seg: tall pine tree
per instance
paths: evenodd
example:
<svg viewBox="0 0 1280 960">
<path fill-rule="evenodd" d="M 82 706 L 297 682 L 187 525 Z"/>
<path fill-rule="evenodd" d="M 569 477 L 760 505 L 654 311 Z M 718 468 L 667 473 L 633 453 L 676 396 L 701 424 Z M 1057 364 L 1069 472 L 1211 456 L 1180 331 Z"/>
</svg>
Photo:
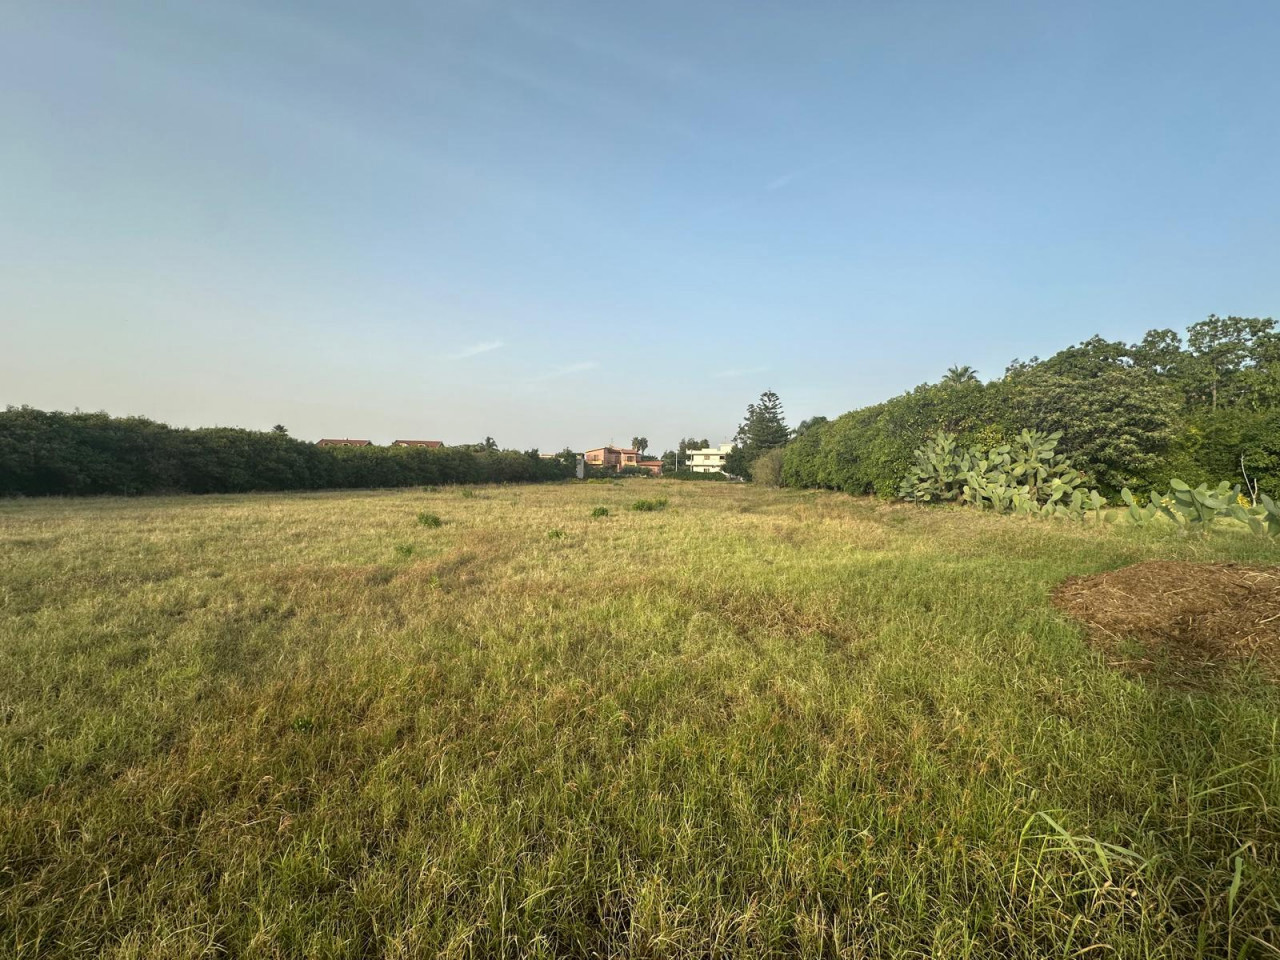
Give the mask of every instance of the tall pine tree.
<svg viewBox="0 0 1280 960">
<path fill-rule="evenodd" d="M 758 403 L 748 404 L 745 418 L 736 435 L 736 442 L 750 454 L 757 454 L 785 445 L 790 438 L 791 433 L 784 420 L 781 400 L 777 394 L 772 391 L 766 391 L 761 396 Z"/>
</svg>

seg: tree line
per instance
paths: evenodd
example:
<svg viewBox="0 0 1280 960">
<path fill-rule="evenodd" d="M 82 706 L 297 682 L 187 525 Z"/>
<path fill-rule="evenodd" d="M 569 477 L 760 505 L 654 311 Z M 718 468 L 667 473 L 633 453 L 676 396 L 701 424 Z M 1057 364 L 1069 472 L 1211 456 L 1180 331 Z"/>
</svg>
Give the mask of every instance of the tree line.
<svg viewBox="0 0 1280 960">
<path fill-rule="evenodd" d="M 576 455 L 567 451 L 545 460 L 535 451 L 500 450 L 491 437 L 477 445 L 437 448 L 405 447 L 322 447 L 290 437 L 282 426 L 266 432 L 235 428 L 176 428 L 141 417 L 113 417 L 103 413 L 46 412 L 27 407 L 9 407 L 0 413 L 0 495 L 64 495 L 186 493 L 233 493 L 263 491 L 390 487 L 440 484 L 549 481 L 575 476 Z"/>
<path fill-rule="evenodd" d="M 1088 475 L 1090 483 L 1112 496 L 1121 489 L 1164 489 L 1175 477 L 1190 484 L 1256 481 L 1264 491 L 1280 492 L 1280 336 L 1273 319 L 1210 316 L 1181 334 L 1171 329 L 1152 330 L 1134 345 L 1095 336 L 1045 359 L 1013 360 L 1001 378 L 984 384 L 969 366 L 952 367 L 939 383 L 926 383 L 898 397 L 827 420 L 818 417 L 801 425 L 780 456 L 780 479 L 787 485 L 838 489 L 853 493 L 892 496 L 910 469 L 915 448 L 939 430 L 957 435 L 963 445 L 989 446 L 1015 438 L 1023 428 L 1062 432 L 1061 450 Z"/>
</svg>

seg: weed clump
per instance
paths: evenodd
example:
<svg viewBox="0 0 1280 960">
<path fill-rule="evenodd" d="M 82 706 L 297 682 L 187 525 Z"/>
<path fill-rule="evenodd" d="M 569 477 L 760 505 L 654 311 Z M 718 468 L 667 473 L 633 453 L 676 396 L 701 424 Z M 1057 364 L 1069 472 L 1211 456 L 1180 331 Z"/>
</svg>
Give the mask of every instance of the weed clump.
<svg viewBox="0 0 1280 960">
<path fill-rule="evenodd" d="M 665 498 L 658 498 L 656 499 L 645 499 L 637 500 L 632 506 L 633 511 L 646 512 L 650 512 L 662 510 L 666 508 L 669 501 Z"/>
<path fill-rule="evenodd" d="M 464 487 L 461 491 L 461 497 L 464 499 L 473 499 L 477 497 L 477 493 L 475 489 L 468 487 Z"/>
<path fill-rule="evenodd" d="M 596 518 L 605 517 L 609 516 L 609 511 L 608 507 L 598 506 L 592 510 L 591 517 Z"/>
<path fill-rule="evenodd" d="M 395 548 L 396 553 L 400 556 L 406 558 L 410 557 L 414 552 L 415 547 L 411 544 L 398 544 Z"/>
<path fill-rule="evenodd" d="M 444 522 L 438 515 L 425 511 L 418 514 L 417 518 L 417 522 L 422 526 L 430 528 L 438 528 L 443 526 Z"/>
<path fill-rule="evenodd" d="M 556 528 L 549 531 L 547 535 L 549 539 L 553 539 L 553 540 L 565 538 L 567 535 L 564 530 Z"/>
</svg>

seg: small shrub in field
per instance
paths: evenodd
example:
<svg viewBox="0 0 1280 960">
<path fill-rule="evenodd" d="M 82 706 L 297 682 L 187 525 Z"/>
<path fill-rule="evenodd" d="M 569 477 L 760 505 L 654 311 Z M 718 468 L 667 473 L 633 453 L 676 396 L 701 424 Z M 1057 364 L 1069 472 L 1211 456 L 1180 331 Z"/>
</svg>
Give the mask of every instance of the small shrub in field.
<svg viewBox="0 0 1280 960">
<path fill-rule="evenodd" d="M 402 557 L 409 557 L 413 554 L 415 547 L 411 544 L 398 544 L 395 548 L 397 554 Z"/>
<path fill-rule="evenodd" d="M 553 529 L 548 532 L 548 539 L 563 539 L 566 535 L 565 531 L 558 529 Z"/>
<path fill-rule="evenodd" d="M 605 517 L 609 515 L 609 511 L 607 507 L 599 506 L 594 508 L 591 514 L 593 518 Z"/>
<path fill-rule="evenodd" d="M 293 729 L 299 733 L 311 733 L 315 728 L 315 720 L 311 717 L 296 717 L 292 724 Z"/>
<path fill-rule="evenodd" d="M 752 481 L 768 487 L 780 487 L 782 483 L 781 474 L 782 470 L 783 452 L 782 448 L 775 448 L 764 453 L 751 463 L 749 470 Z"/>
<path fill-rule="evenodd" d="M 643 512 L 651 512 L 664 509 L 668 505 L 668 501 L 665 497 L 651 500 L 645 499 L 637 500 L 632 506 L 632 510 Z"/>
<path fill-rule="evenodd" d="M 472 488 L 466 487 L 461 490 L 462 499 L 472 499 L 477 497 L 477 492 Z"/>
<path fill-rule="evenodd" d="M 444 522 L 438 515 L 424 511 L 418 514 L 417 520 L 420 525 L 430 528 L 437 528 L 442 526 Z"/>
</svg>

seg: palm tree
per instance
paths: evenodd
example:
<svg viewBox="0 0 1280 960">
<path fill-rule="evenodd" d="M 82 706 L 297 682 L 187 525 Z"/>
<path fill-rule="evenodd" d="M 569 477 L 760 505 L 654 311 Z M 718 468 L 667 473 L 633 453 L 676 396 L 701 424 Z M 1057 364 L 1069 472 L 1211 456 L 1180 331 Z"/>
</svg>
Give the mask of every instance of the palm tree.
<svg viewBox="0 0 1280 960">
<path fill-rule="evenodd" d="M 978 382 L 977 373 L 975 369 L 968 365 L 950 367 L 941 382 L 946 385 L 955 385 Z"/>
</svg>

